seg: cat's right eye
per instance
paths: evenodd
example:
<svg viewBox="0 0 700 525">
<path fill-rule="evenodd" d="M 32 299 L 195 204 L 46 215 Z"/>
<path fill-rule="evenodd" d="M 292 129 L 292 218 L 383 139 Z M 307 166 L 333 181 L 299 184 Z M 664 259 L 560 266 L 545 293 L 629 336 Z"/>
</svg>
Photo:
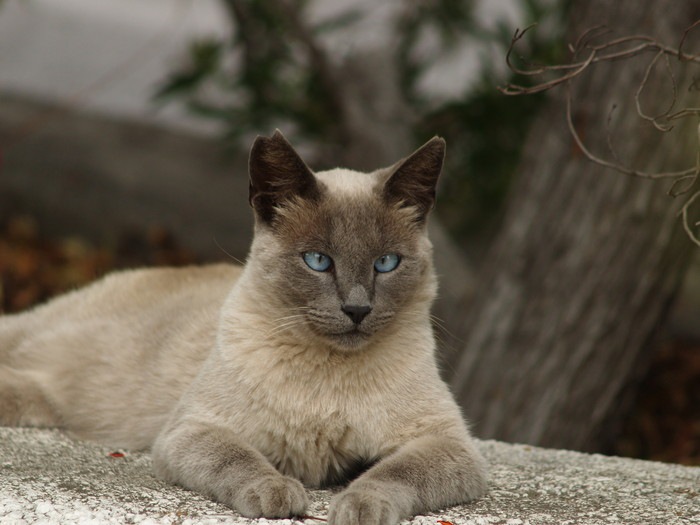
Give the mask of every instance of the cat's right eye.
<svg viewBox="0 0 700 525">
<path fill-rule="evenodd" d="M 311 252 L 304 252 L 302 255 L 304 261 L 308 267 L 315 271 L 320 272 L 326 272 L 331 268 L 332 264 L 332 259 L 328 256 L 319 252 L 309 251 Z"/>
<path fill-rule="evenodd" d="M 375 270 L 380 273 L 387 273 L 392 271 L 396 269 L 400 263 L 401 259 L 399 255 L 394 253 L 390 253 L 382 256 L 375 260 L 374 265 Z"/>
</svg>

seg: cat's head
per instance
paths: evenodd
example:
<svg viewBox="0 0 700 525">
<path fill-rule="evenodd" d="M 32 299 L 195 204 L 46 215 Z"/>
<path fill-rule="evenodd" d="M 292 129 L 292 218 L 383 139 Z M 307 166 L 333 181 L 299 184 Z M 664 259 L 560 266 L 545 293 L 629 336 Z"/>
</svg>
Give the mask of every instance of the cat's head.
<svg viewBox="0 0 700 525">
<path fill-rule="evenodd" d="M 426 218 L 435 203 L 435 189 L 444 159 L 445 141 L 435 137 L 408 157 L 389 167 L 368 174 L 342 169 L 313 173 L 278 130 L 272 137 L 257 137 L 250 154 L 250 202 L 255 212 L 256 228 L 249 264 L 255 266 L 257 286 L 263 287 L 279 331 L 310 332 L 341 351 L 362 348 L 378 334 L 389 329 L 395 319 L 402 318 L 407 322 L 425 322 L 436 290 L 436 282 L 432 261 L 432 248 L 426 233 Z"/>
</svg>

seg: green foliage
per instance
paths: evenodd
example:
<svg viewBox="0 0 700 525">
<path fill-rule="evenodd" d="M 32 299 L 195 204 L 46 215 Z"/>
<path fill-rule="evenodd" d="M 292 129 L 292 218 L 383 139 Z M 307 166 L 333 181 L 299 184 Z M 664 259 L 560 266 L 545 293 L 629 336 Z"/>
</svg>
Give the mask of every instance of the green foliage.
<svg viewBox="0 0 700 525">
<path fill-rule="evenodd" d="M 236 144 L 239 138 L 249 133 L 285 124 L 293 125 L 297 134 L 312 138 L 325 137 L 336 124 L 337 110 L 335 96 L 324 77 L 325 71 L 314 66 L 315 50 L 309 41 L 315 36 L 356 22 L 361 14 L 355 9 L 308 29 L 298 26 L 299 20 L 286 11 L 285 4 L 271 0 L 251 2 L 237 2 L 233 0 L 224 2 L 238 23 L 231 42 L 213 40 L 194 42 L 190 49 L 188 65 L 173 73 L 158 90 L 155 98 L 161 102 L 174 99 L 183 100 L 190 110 L 202 117 L 221 121 L 228 144 Z M 299 2 L 298 10 L 303 10 L 305 2 Z"/>
<path fill-rule="evenodd" d="M 205 81 L 215 74 L 221 65 L 224 43 L 214 40 L 199 40 L 192 43 L 189 50 L 190 65 L 173 73 L 164 85 L 159 88 L 156 93 L 156 98 L 161 99 L 184 95 L 196 89 Z"/>
<path fill-rule="evenodd" d="M 520 158 L 524 139 L 530 125 L 545 100 L 544 94 L 521 97 L 505 96 L 495 88 L 513 79 L 514 75 L 499 76 L 485 59 L 482 63 L 482 75 L 479 83 L 458 99 L 426 111 L 416 130 L 417 143 L 436 133 L 441 134 L 452 147 L 448 151 L 444 179 L 440 194 L 440 213 L 443 221 L 456 238 L 463 238 L 490 230 L 499 219 L 501 208 Z M 550 29 L 546 32 L 531 31 L 522 43 L 528 47 L 527 56 L 539 63 L 559 63 L 566 50 L 562 43 L 568 5 L 562 1 L 547 7 L 538 0 L 525 0 L 527 20 L 545 22 Z M 503 48 L 503 56 L 515 29 L 500 22 L 493 31 L 477 30 L 478 37 L 487 42 L 499 43 Z M 527 79 L 518 78 L 519 83 L 527 83 Z"/>
<path fill-rule="evenodd" d="M 421 75 L 430 64 L 428 58 L 419 59 L 416 48 L 420 46 L 422 40 L 427 32 L 432 32 L 439 38 L 439 46 L 442 53 L 454 49 L 462 40 L 465 35 L 472 34 L 478 30 L 472 15 L 473 11 L 472 0 L 436 0 L 432 2 L 414 2 L 415 6 L 411 9 L 407 9 L 396 23 L 396 30 L 399 40 L 397 59 L 400 72 L 403 93 L 407 100 L 414 105 L 420 105 L 424 102 L 414 89 Z"/>
<path fill-rule="evenodd" d="M 242 136 L 279 126 L 294 130 L 294 136 L 326 144 L 343 145 L 342 104 L 337 98 L 337 80 L 332 75 L 317 41 L 318 36 L 349 28 L 363 21 L 364 11 L 351 9 L 311 27 L 304 26 L 303 11 L 306 1 L 297 3 L 295 10 L 290 12 L 291 4 L 277 0 L 244 1 L 222 0 L 237 24 L 232 41 L 203 40 L 192 43 L 188 65 L 173 73 L 156 94 L 159 100 L 177 99 L 186 103 L 190 109 L 203 117 L 220 121 L 229 143 L 236 143 Z M 515 28 L 502 22 L 493 28 L 482 28 L 474 17 L 472 0 L 413 0 L 407 3 L 393 29 L 397 38 L 396 59 L 400 75 L 402 95 L 416 116 L 414 130 L 416 145 L 435 134 L 443 135 L 449 143 L 448 162 L 441 195 L 440 213 L 457 236 L 470 235 L 495 221 L 518 161 L 521 146 L 530 122 L 543 100 L 542 96 L 508 97 L 497 91 L 496 86 L 510 80 L 492 66 L 493 57 L 483 59 L 481 79 L 456 99 L 438 103 L 418 89 L 419 80 L 439 56 L 479 41 L 502 49 L 502 58 Z M 527 56 L 546 63 L 555 63 L 564 51 L 561 46 L 565 10 L 561 0 L 523 0 L 527 21 L 545 22 L 547 31 L 531 31 L 521 44 L 527 46 Z M 431 54 L 424 51 L 426 36 L 431 40 Z"/>
<path fill-rule="evenodd" d="M 480 85 L 471 92 L 469 97 L 452 102 L 438 108 L 425 117 L 422 123 L 425 138 L 436 130 L 447 140 L 449 146 L 445 169 L 446 176 L 441 187 L 439 211 L 444 223 L 458 237 L 469 236 L 491 225 L 498 217 L 500 209 L 519 159 L 521 146 L 530 123 L 541 104 L 542 96 L 516 98 L 504 96 L 494 88 L 493 82 L 483 79 Z"/>
</svg>

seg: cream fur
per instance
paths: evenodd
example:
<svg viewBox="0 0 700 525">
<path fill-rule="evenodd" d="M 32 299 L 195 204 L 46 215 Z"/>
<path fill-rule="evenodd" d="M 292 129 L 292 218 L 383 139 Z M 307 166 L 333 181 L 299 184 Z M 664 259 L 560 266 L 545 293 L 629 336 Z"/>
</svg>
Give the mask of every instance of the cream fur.
<svg viewBox="0 0 700 525">
<path fill-rule="evenodd" d="M 437 372 L 429 310 L 437 288 L 425 228 L 415 226 L 415 215 L 386 202 L 380 191 L 387 173 L 364 174 L 341 169 L 315 174 L 315 183 L 325 188 L 320 201 L 258 211 L 255 237 L 246 266 L 218 265 L 177 269 L 153 269 L 115 273 L 86 288 L 61 297 L 24 314 L 0 318 L 0 424 L 62 427 L 80 438 L 98 440 L 118 447 L 151 449 L 157 475 L 210 496 L 249 516 L 284 517 L 304 512 L 307 501 L 302 485 L 316 487 L 346 479 L 359 463 L 374 464 L 335 499 L 328 514 L 330 525 L 392 525 L 408 515 L 472 499 L 485 490 L 485 467 L 456 405 Z M 367 335 L 360 339 L 336 339 L 333 330 L 345 330 L 350 322 L 340 309 L 350 290 L 367 290 L 375 310 L 367 318 Z M 298 252 L 300 243 L 307 247 L 305 228 L 320 228 L 312 237 L 326 236 L 336 264 L 333 276 L 307 269 Z M 370 275 L 373 260 L 388 248 L 403 252 L 403 263 L 393 273 Z M 392 177 L 411 177 L 427 148 L 427 167 L 445 147 L 434 140 L 407 160 L 408 176 L 398 168 Z M 294 160 L 294 151 L 276 135 L 270 141 L 277 157 Z M 294 307 L 298 289 L 318 290 L 319 299 Z M 289 225 L 265 224 L 274 212 Z M 405 202 L 400 178 L 391 188 Z M 266 162 L 266 142 L 253 151 Z M 374 224 L 387 224 L 388 231 L 370 231 Z M 313 315 L 323 317 L 323 323 L 312 329 Z M 270 206 L 270 199 L 254 201 L 254 206 Z M 307 179 L 303 191 L 315 194 Z"/>
<path fill-rule="evenodd" d="M 327 187 L 332 192 L 337 195 L 356 196 L 369 196 L 377 185 L 378 181 L 370 175 L 356 171 L 340 168 L 315 173 L 316 178 Z"/>
<path fill-rule="evenodd" d="M 32 311 L 16 316 L 0 317 L 0 364 L 33 380 L 33 385 L 41 391 L 63 427 L 79 437 L 107 442 L 115 446 L 137 449 L 149 448 L 171 411 L 213 347 L 221 306 L 233 282 L 241 273 L 240 269 L 226 264 L 201 268 L 140 270 L 116 273 L 82 290 L 70 293 Z M 14 345 L 7 343 L 7 334 L 14 334 Z M 0 421 L 6 416 L 0 408 Z M 4 370 L 0 365 L 0 379 Z"/>
</svg>

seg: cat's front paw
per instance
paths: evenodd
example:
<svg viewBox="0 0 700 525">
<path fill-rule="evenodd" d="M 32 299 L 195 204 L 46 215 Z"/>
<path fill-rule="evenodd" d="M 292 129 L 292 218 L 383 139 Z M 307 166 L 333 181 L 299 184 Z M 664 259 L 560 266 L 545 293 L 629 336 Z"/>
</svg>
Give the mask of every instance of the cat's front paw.
<svg viewBox="0 0 700 525">
<path fill-rule="evenodd" d="M 237 511 L 247 517 L 254 518 L 260 517 L 271 518 L 286 518 L 297 515 L 302 515 L 308 506 L 308 499 L 303 485 L 297 480 L 289 477 L 278 475 L 266 475 L 259 478 L 243 487 L 235 498 L 234 505 Z"/>
<path fill-rule="evenodd" d="M 374 491 L 367 488 L 350 488 L 341 493 L 331 502 L 328 521 L 329 525 L 397 525 L 401 517 L 394 501 L 382 491 Z"/>
</svg>

